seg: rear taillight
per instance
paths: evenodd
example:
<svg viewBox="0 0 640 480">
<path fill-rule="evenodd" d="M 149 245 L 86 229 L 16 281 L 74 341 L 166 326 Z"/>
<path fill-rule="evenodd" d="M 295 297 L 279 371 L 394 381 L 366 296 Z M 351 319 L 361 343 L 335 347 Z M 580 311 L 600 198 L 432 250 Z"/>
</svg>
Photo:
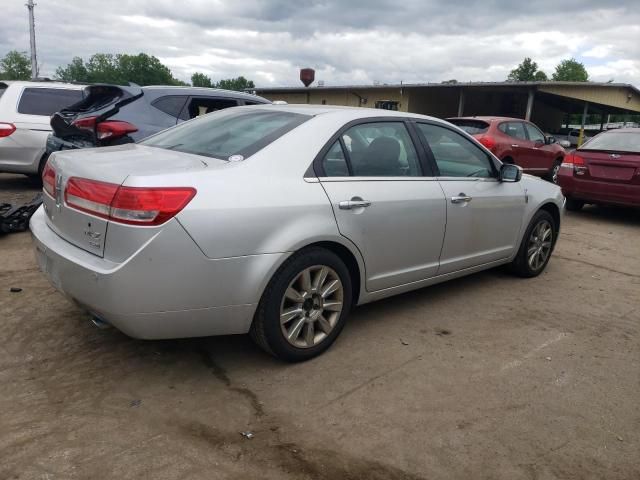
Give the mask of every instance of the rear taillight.
<svg viewBox="0 0 640 480">
<path fill-rule="evenodd" d="M 128 122 L 122 121 L 106 121 L 104 122 L 98 123 L 96 130 L 97 138 L 101 140 L 109 138 L 117 138 L 138 131 L 137 127 Z"/>
<path fill-rule="evenodd" d="M 477 140 L 488 149 L 491 150 L 496 146 L 496 142 L 494 138 L 490 136 L 486 135 L 480 137 L 478 137 Z"/>
<path fill-rule="evenodd" d="M 15 125 L 11 123 L 1 122 L 0 123 L 0 138 L 7 137 L 14 133 L 16 129 Z"/>
<path fill-rule="evenodd" d="M 44 168 L 42 176 L 43 188 L 46 193 L 55 198 L 56 194 L 56 186 L 55 171 L 49 162 L 47 162 Z"/>
<path fill-rule="evenodd" d="M 587 169 L 584 158 L 578 155 L 574 151 L 566 155 L 561 165 L 561 167 L 565 168 L 569 168 L 573 170 L 580 175 L 583 175 Z"/>
<path fill-rule="evenodd" d="M 68 206 L 84 212 L 116 222 L 133 225 L 155 226 L 164 223 L 175 216 L 189 203 L 196 193 L 195 188 L 185 187 L 128 187 L 76 177 L 71 177 L 67 183 L 65 194 L 65 201 Z"/>
<path fill-rule="evenodd" d="M 79 129 L 93 131 L 95 130 L 97 118 L 96 116 L 90 116 L 92 117 L 87 117 L 74 120 L 72 123 L 72 125 Z"/>
</svg>

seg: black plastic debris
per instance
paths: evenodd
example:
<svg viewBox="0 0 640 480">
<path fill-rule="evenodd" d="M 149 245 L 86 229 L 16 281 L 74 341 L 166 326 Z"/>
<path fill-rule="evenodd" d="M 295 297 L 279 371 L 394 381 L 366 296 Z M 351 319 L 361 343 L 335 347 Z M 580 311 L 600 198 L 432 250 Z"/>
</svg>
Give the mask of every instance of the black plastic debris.
<svg viewBox="0 0 640 480">
<path fill-rule="evenodd" d="M 25 231 L 28 229 L 30 218 L 37 209 L 42 203 L 42 194 L 40 193 L 35 196 L 31 201 L 26 204 L 18 206 L 7 203 L 0 203 L 0 233 L 9 233 Z"/>
<path fill-rule="evenodd" d="M 10 290 L 11 293 L 18 293 L 22 291 L 22 288 L 16 287 L 11 287 Z"/>
</svg>

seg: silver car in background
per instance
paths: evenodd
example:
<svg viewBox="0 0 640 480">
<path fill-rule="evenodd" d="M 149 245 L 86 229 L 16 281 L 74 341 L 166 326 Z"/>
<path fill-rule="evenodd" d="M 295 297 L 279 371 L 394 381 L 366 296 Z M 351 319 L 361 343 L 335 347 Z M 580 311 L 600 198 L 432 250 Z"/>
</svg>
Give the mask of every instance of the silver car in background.
<svg viewBox="0 0 640 480">
<path fill-rule="evenodd" d="M 263 349 L 287 361 L 306 360 L 324 351 L 340 333 L 351 307 L 508 263 L 517 275 L 537 277 L 547 265 L 558 235 L 564 198 L 556 185 L 525 175 L 514 165 L 503 165 L 474 139 L 447 122 L 420 115 L 363 108 L 281 105 L 235 107 L 198 118 L 152 136 L 139 144 L 53 153 L 43 174 L 44 206 L 30 219 L 39 263 L 53 285 L 100 322 L 111 324 L 130 336 L 151 339 L 249 333 Z"/>
<path fill-rule="evenodd" d="M 50 116 L 55 112 L 82 99 L 84 86 L 80 85 L 49 81 L 45 82 L 23 81 L 0 81 L 0 172 L 16 173 L 34 176 L 40 175 L 45 162 L 44 156 L 47 138 L 51 131 Z"/>
</svg>

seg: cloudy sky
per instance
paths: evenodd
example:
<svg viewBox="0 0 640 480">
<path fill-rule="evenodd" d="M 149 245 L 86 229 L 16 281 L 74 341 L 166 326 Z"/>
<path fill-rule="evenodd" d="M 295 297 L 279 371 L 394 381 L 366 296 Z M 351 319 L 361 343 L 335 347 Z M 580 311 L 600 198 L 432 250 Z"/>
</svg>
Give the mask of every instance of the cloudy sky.
<svg viewBox="0 0 640 480">
<path fill-rule="evenodd" d="M 437 82 L 450 79 L 461 81 L 501 81 L 526 56 L 532 57 L 549 76 L 560 59 L 574 57 L 584 63 L 592 80 L 624 82 L 640 86 L 640 9 L 637 0 L 596 1 L 592 0 L 535 1 L 525 2 L 493 0 L 474 1 L 390 0 L 345 1 L 325 0 L 121 0 L 114 2 L 99 0 L 37 0 L 36 25 L 38 56 L 42 75 L 52 76 L 57 66 L 66 64 L 76 55 L 86 59 L 93 53 L 148 53 L 158 57 L 181 79 L 187 81 L 195 70 L 205 72 L 215 80 L 242 75 L 255 81 L 258 86 L 299 85 L 298 70 L 302 67 L 316 68 L 316 79 L 324 80 L 327 85 L 381 82 Z M 0 56 L 11 49 L 28 50 L 29 45 L 26 0 L 3 0 L 0 20 Z"/>
</svg>

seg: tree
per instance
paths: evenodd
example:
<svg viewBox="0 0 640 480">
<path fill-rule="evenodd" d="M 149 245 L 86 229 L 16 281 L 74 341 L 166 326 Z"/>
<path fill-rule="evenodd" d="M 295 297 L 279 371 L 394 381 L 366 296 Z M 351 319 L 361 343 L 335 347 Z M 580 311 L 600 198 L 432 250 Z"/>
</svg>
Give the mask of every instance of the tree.
<svg viewBox="0 0 640 480">
<path fill-rule="evenodd" d="M 586 82 L 588 81 L 588 74 L 583 64 L 572 58 L 570 59 L 561 61 L 556 67 L 556 69 L 552 76 L 553 81 L 563 81 Z"/>
<path fill-rule="evenodd" d="M 248 89 L 255 88 L 255 85 L 253 81 L 249 80 L 242 76 L 236 78 L 226 79 L 220 80 L 214 87 L 224 89 L 230 90 L 241 91 Z"/>
<path fill-rule="evenodd" d="M 544 72 L 538 70 L 538 65 L 531 58 L 527 57 L 516 68 L 512 70 L 507 78 L 507 81 L 544 81 L 548 79 Z"/>
<path fill-rule="evenodd" d="M 169 68 L 160 62 L 158 58 L 142 53 L 136 55 L 122 54 L 110 54 L 98 53 L 91 56 L 88 62 L 77 56 L 65 67 L 59 67 L 56 71 L 56 76 L 59 80 L 93 83 L 106 83 L 126 85 L 130 82 L 140 85 L 187 85 L 183 82 L 174 78 Z"/>
<path fill-rule="evenodd" d="M 211 88 L 214 86 L 210 77 L 209 77 L 203 73 L 199 72 L 195 72 L 191 77 L 191 82 L 194 87 L 204 87 Z"/>
<path fill-rule="evenodd" d="M 30 59 L 25 52 L 20 52 L 16 50 L 11 50 L 0 61 L 0 79 L 9 80 L 29 80 L 31 77 L 31 64 Z"/>
</svg>

